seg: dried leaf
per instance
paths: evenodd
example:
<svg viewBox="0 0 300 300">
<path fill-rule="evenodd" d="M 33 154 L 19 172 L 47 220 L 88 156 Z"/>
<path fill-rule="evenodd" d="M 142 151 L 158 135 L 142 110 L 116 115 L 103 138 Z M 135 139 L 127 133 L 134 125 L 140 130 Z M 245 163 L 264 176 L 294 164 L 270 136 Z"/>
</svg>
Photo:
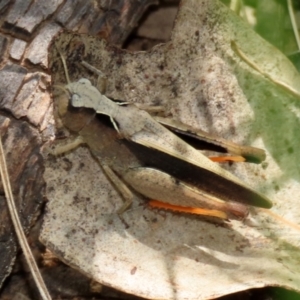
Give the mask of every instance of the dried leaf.
<svg viewBox="0 0 300 300">
<path fill-rule="evenodd" d="M 271 212 L 253 208 L 250 218 L 244 222 L 232 221 L 226 225 L 206 222 L 198 217 L 148 209 L 138 196 L 130 210 L 124 212 L 122 221 L 115 213 L 123 201 L 102 173 L 98 165 L 91 157 L 87 149 L 81 148 L 65 156 L 48 162 L 45 177 L 47 182 L 49 203 L 41 240 L 64 261 L 93 278 L 109 286 L 147 298 L 175 299 L 206 299 L 220 296 L 241 290 L 268 285 L 276 285 L 299 291 L 300 282 L 299 265 L 299 203 L 297 197 L 300 193 L 298 160 L 299 162 L 299 97 L 300 77 L 290 62 L 277 50 L 258 36 L 245 24 L 217 0 L 190 1 L 186 0 L 181 3 L 171 41 L 156 47 L 148 52 L 130 53 L 106 46 L 105 42 L 92 37 L 74 35 L 67 33 L 61 35 L 55 42 L 66 58 L 72 81 L 84 77 L 96 84 L 98 80 L 81 66 L 70 63 L 82 55 L 86 61 L 105 73 L 108 77 L 108 96 L 127 101 L 164 105 L 168 114 L 190 125 L 238 142 L 264 148 L 267 153 L 267 160 L 263 165 L 235 164 L 228 169 L 273 200 L 275 205 Z M 54 83 L 66 83 L 61 69 L 53 70 Z M 50 57 L 51 63 L 60 58 Z"/>
</svg>

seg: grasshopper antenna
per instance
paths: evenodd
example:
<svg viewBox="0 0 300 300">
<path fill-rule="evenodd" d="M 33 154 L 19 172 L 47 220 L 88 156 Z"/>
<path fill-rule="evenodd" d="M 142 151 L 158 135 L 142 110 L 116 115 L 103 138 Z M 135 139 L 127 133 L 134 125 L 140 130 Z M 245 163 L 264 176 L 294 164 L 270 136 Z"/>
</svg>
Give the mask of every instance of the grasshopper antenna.
<svg viewBox="0 0 300 300">
<path fill-rule="evenodd" d="M 81 62 L 83 66 L 87 68 L 89 70 L 93 72 L 99 76 L 100 77 L 101 77 L 105 78 L 106 76 L 103 72 L 94 67 L 85 61 L 83 61 Z"/>
<path fill-rule="evenodd" d="M 58 52 L 63 65 L 65 75 L 67 83 L 68 84 L 70 84 L 70 80 L 67 68 L 66 61 L 61 52 L 56 44 L 55 45 L 55 46 Z M 68 90 L 63 86 L 59 85 L 53 85 L 54 88 L 57 88 L 61 90 L 67 94 L 69 96 Z"/>
<path fill-rule="evenodd" d="M 98 75 L 97 84 L 97 85 L 99 89 L 101 94 L 105 93 L 106 89 L 106 75 L 101 71 L 91 65 L 85 61 L 82 61 L 81 64 L 86 68 L 92 72 Z"/>
<path fill-rule="evenodd" d="M 66 61 L 61 52 L 56 44 L 55 45 L 56 47 L 61 59 L 63 66 L 64 70 L 67 83 L 70 84 L 70 80 L 67 68 Z"/>
</svg>

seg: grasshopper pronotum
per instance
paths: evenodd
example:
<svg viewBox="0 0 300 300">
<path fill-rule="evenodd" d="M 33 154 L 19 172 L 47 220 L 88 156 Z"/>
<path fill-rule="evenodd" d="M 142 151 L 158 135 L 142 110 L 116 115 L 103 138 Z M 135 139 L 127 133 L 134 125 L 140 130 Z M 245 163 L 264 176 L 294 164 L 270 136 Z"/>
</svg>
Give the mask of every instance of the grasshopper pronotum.
<svg viewBox="0 0 300 300">
<path fill-rule="evenodd" d="M 132 200 L 132 193 L 125 183 L 129 184 L 134 190 L 150 199 L 158 200 L 162 203 L 167 203 L 166 208 L 175 209 L 175 206 L 186 207 L 183 210 L 198 214 L 214 216 L 222 219 L 235 218 L 244 218 L 248 213 L 248 205 L 269 208 L 273 205 L 269 199 L 255 191 L 229 172 L 223 169 L 161 124 L 145 111 L 140 109 L 133 104 L 119 104 L 114 102 L 101 93 L 89 80 L 83 78 L 75 82 L 69 82 L 66 64 L 61 54 L 65 73 L 68 83 L 62 88 L 70 93 L 70 98 L 62 97 L 56 101 L 57 112 L 64 126 L 70 130 L 75 132 L 79 135 L 73 142 L 66 146 L 56 147 L 55 153 L 63 153 L 81 144 L 86 144 L 102 166 L 106 174 L 114 184 L 126 201 L 119 212 L 124 211 L 130 204 Z M 214 142 L 233 153 L 241 155 L 248 154 L 259 159 L 263 158 L 263 151 L 250 147 L 243 147 L 205 134 L 206 141 Z M 107 115 L 113 125 L 113 128 L 104 116 L 96 119 L 95 112 L 100 114 Z M 159 121 L 170 127 L 178 127 L 172 122 L 167 122 L 164 118 Z M 181 132 L 188 128 L 182 125 Z M 189 206 L 195 208 L 188 211 Z M 156 202 L 151 202 L 156 206 Z"/>
</svg>

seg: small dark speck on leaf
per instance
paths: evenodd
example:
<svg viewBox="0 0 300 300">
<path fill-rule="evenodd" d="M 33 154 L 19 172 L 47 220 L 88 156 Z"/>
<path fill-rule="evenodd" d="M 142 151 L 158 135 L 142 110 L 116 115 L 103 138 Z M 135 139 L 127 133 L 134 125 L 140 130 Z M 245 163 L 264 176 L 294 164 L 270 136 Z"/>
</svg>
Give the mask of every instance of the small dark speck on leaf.
<svg viewBox="0 0 300 300">
<path fill-rule="evenodd" d="M 158 64 L 158 68 L 162 71 L 164 70 L 164 65 L 160 64 L 159 66 Z"/>
<path fill-rule="evenodd" d="M 136 273 L 137 269 L 136 265 L 135 267 L 132 268 L 130 274 L 133 275 Z"/>
<path fill-rule="evenodd" d="M 152 223 L 157 223 L 158 221 L 157 217 L 151 219 Z"/>
</svg>

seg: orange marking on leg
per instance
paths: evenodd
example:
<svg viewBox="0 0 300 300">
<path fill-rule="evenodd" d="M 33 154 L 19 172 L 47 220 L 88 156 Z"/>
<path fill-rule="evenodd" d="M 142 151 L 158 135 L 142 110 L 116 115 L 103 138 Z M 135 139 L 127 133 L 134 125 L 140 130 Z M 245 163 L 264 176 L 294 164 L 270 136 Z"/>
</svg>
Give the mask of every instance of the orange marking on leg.
<svg viewBox="0 0 300 300">
<path fill-rule="evenodd" d="M 240 156 L 219 156 L 215 157 L 209 157 L 209 159 L 215 162 L 244 162 L 247 160 L 244 157 Z"/>
<path fill-rule="evenodd" d="M 211 216 L 223 219 L 228 219 L 228 217 L 226 213 L 218 210 L 207 209 L 201 208 L 185 207 L 174 205 L 173 205 L 155 200 L 150 200 L 149 203 L 150 206 L 156 208 L 171 210 L 173 211 L 187 213 L 200 215 Z"/>
</svg>

